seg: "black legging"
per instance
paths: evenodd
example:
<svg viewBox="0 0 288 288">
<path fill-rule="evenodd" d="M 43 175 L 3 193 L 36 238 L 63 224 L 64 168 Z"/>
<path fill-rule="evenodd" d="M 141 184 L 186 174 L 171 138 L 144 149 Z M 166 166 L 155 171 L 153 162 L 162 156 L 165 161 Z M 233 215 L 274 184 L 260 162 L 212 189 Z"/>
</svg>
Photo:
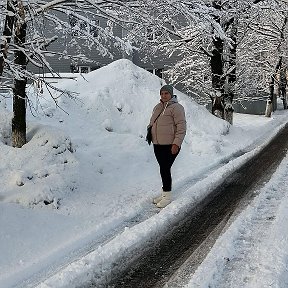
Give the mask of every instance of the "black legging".
<svg viewBox="0 0 288 288">
<path fill-rule="evenodd" d="M 154 151 L 155 155 L 160 167 L 160 173 L 162 180 L 163 187 L 162 187 L 165 192 L 171 191 L 172 186 L 171 169 L 173 163 L 180 151 L 180 148 L 177 154 L 172 154 L 171 149 L 172 145 L 153 145 L 154 147 Z"/>
</svg>

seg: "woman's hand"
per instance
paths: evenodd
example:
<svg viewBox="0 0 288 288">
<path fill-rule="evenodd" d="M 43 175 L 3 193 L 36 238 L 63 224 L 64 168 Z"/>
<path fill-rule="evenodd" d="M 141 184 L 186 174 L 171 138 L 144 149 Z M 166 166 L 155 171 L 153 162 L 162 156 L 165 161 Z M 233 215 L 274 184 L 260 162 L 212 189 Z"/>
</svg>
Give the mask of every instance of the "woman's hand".
<svg viewBox="0 0 288 288">
<path fill-rule="evenodd" d="M 179 150 L 179 148 L 176 144 L 172 144 L 171 153 L 173 154 L 177 154 Z"/>
</svg>

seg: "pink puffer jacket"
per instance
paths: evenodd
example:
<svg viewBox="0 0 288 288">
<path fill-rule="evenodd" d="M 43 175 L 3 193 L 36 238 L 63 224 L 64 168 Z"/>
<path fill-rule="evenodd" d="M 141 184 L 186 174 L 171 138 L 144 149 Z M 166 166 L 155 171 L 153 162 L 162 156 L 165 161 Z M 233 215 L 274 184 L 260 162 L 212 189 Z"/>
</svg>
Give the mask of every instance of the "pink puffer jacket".
<svg viewBox="0 0 288 288">
<path fill-rule="evenodd" d="M 180 148 L 186 133 L 186 123 L 184 107 L 178 103 L 176 94 L 172 99 L 165 103 L 161 102 L 156 105 L 153 110 L 149 125 L 152 126 L 152 140 L 153 144 L 167 145 L 171 144 L 175 144 Z M 158 118 L 157 117 L 160 113 L 161 114 Z M 154 122 L 154 121 L 156 118 L 158 119 Z"/>
</svg>

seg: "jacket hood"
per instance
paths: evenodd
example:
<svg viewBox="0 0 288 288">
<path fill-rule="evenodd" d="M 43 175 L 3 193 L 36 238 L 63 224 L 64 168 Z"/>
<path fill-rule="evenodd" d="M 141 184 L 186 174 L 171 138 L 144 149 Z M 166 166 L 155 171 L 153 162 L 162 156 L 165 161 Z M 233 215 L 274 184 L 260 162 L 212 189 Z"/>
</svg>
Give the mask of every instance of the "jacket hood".
<svg viewBox="0 0 288 288">
<path fill-rule="evenodd" d="M 169 103 L 172 103 L 170 104 L 174 103 L 178 103 L 177 95 L 173 95 L 171 99 L 170 98 Z"/>
<path fill-rule="evenodd" d="M 168 105 L 175 104 L 173 103 L 178 103 L 177 95 L 173 95 L 171 99 L 168 101 Z M 159 101 L 163 103 L 163 101 L 161 100 Z"/>
</svg>

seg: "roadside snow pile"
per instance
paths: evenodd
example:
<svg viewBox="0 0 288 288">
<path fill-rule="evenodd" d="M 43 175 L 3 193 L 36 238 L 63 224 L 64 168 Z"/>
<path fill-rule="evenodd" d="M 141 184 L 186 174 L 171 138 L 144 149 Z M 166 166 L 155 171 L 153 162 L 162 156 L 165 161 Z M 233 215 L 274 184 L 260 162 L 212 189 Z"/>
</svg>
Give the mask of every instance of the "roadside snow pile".
<svg viewBox="0 0 288 288">
<path fill-rule="evenodd" d="M 21 149 L 17 149 L 4 145 L 11 134 L 10 129 L 11 114 L 2 108 L 0 123 L 1 142 L 0 151 L 3 156 L 1 170 L 1 195 L 2 201 L 19 203 L 26 206 L 49 205 L 57 209 L 62 199 L 67 197 L 76 188 L 81 177 L 81 172 L 77 170 L 77 149 L 78 145 L 94 146 L 109 147 L 109 142 L 126 141 L 137 144 L 140 138 L 146 147 L 145 137 L 146 129 L 153 107 L 159 100 L 159 89 L 164 84 L 163 80 L 127 60 L 119 60 L 98 70 L 91 72 L 84 77 L 80 76 L 76 80 L 64 79 L 55 84 L 65 90 L 70 91 L 79 96 L 73 100 L 53 93 L 59 107 L 57 107 L 46 89 L 41 99 L 34 99 L 34 106 L 41 107 L 36 121 L 43 124 L 35 124 L 35 118 L 28 117 L 32 122 L 27 122 L 27 144 Z M 181 92 L 175 91 L 181 104 L 185 107 L 187 119 L 187 134 L 185 141 L 191 152 L 204 154 L 219 152 L 221 142 L 215 142 L 215 138 L 228 133 L 229 129 L 229 124 L 211 115 L 204 107 L 200 106 Z M 34 93 L 30 86 L 29 100 L 33 102 Z M 77 144 L 71 144 L 70 136 L 76 139 Z M 100 167 L 97 171 L 102 175 L 104 170 Z M 98 151 L 97 158 L 101 157 L 102 153 Z M 52 128 L 51 123 L 57 127 Z M 112 144 L 111 151 L 115 149 Z M 72 154 L 75 148 L 76 153 Z"/>
<path fill-rule="evenodd" d="M 131 61 L 123 59 L 114 62 L 100 69 L 91 72 L 83 76 L 77 76 L 76 81 L 70 80 L 62 80 L 57 84 L 63 89 L 72 91 L 79 95 L 72 106 L 72 102 L 63 97 L 60 97 L 57 104 L 66 111 L 68 111 L 70 116 L 63 115 L 62 111 L 56 108 L 53 102 L 43 102 L 41 107 L 46 107 L 46 114 L 58 117 L 60 122 L 74 118 L 78 123 L 82 118 L 85 123 L 81 124 L 85 129 L 93 127 L 92 133 L 96 135 L 97 133 L 110 132 L 121 134 L 130 134 L 144 138 L 146 131 L 145 127 L 148 125 L 152 109 L 160 99 L 159 92 L 160 87 L 164 84 L 163 80 L 159 78 L 147 71 L 133 64 Z M 215 140 L 214 142 L 215 135 L 226 135 L 229 131 L 229 124 L 209 113 L 205 107 L 199 105 L 188 96 L 176 90 L 173 92 L 178 96 L 178 100 L 184 107 L 186 111 L 187 125 L 187 134 L 185 141 L 188 145 L 193 144 L 194 151 L 200 150 L 204 154 L 207 147 L 207 154 L 214 150 Z M 43 99 L 50 99 L 47 93 Z M 57 116 L 60 112 L 62 116 Z"/>
<path fill-rule="evenodd" d="M 161 191 L 159 168 L 152 149 L 145 141 L 146 128 L 153 108 L 159 101 L 159 90 L 164 81 L 126 60 L 119 60 L 75 80 L 63 79 L 54 84 L 60 88 L 78 93 L 77 98 L 71 100 L 53 91 L 56 103 L 52 100 L 48 91 L 44 89 L 44 94 L 38 99 L 33 99 L 33 85 L 29 89 L 29 104 L 39 108 L 36 118 L 27 113 L 27 133 L 28 143 L 20 149 L 12 148 L 9 142 L 11 131 L 11 112 L 6 107 L 12 107 L 8 102 L 0 105 L 0 151 L 1 155 L 0 176 L 0 245 L 3 251 L 0 263 L 0 287 L 33 287 L 53 275 L 70 288 L 69 278 L 74 277 L 76 282 L 83 276 L 83 281 L 90 281 L 90 275 L 98 277 L 106 267 L 114 269 L 116 260 L 130 253 L 133 248 L 148 244 L 147 240 L 166 229 L 192 205 L 201 199 L 227 175 L 249 157 L 249 150 L 253 155 L 256 145 L 262 145 L 267 136 L 277 132 L 287 116 L 283 113 L 273 119 L 254 115 L 235 115 L 233 126 L 215 117 L 184 94 L 175 91 L 179 101 L 185 108 L 187 120 L 187 135 L 173 167 L 173 202 L 160 212 L 150 201 Z M 242 154 L 242 159 L 229 161 Z M 87 255 L 86 262 L 81 261 L 83 255 Z M 61 267 L 67 267 L 66 271 L 61 272 Z M 223 169 L 218 169 L 226 163 Z"/>
<path fill-rule="evenodd" d="M 11 147 L 0 142 L 0 152 L 1 156 L 0 169 L 1 179 L 0 177 L 1 196 L 1 200 L 7 202 L 13 202 L 32 207 L 36 205 L 49 206 L 57 209 L 62 198 L 68 195 L 76 188 L 75 184 L 76 172 L 74 168 L 77 167 L 77 161 L 74 156 L 70 138 L 57 129 L 53 129 L 49 127 L 37 125 L 35 126 L 30 124 L 27 133 L 27 144 L 20 149 Z"/>
</svg>

